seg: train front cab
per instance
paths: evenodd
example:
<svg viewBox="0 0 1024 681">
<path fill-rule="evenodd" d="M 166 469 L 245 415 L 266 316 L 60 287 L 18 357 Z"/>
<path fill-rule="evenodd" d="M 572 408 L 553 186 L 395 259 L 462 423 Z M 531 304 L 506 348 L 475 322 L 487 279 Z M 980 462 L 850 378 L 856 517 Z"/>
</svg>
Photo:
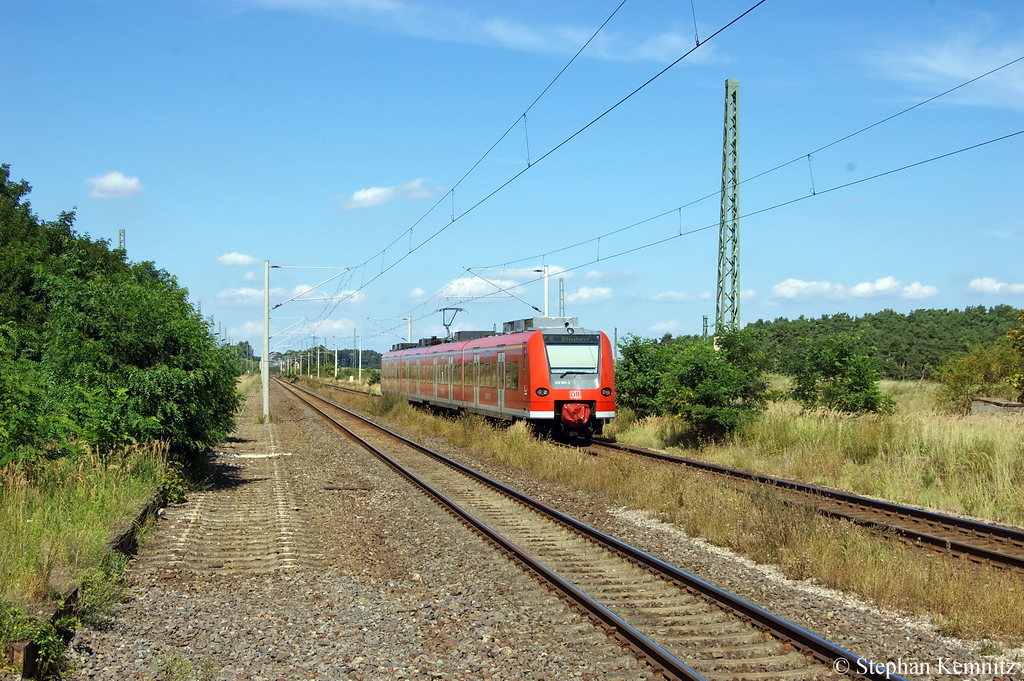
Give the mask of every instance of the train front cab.
<svg viewBox="0 0 1024 681">
<path fill-rule="evenodd" d="M 530 374 L 527 389 L 530 399 L 530 420 L 536 429 L 550 432 L 556 438 L 569 441 L 586 442 L 602 432 L 604 422 L 615 416 L 614 371 L 610 341 L 604 333 L 568 328 L 546 329 L 534 335 L 527 347 Z"/>
</svg>

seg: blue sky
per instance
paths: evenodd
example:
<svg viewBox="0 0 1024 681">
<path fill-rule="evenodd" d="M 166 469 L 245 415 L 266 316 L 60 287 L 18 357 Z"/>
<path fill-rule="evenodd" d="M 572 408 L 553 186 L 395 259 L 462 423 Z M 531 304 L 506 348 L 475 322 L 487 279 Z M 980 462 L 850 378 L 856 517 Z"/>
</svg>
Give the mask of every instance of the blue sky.
<svg viewBox="0 0 1024 681">
<path fill-rule="evenodd" d="M 223 0 L 1 0 L 0 161 L 33 185 L 32 209 L 46 220 L 74 207 L 79 231 L 115 243 L 124 228 L 130 260 L 150 260 L 175 275 L 226 336 L 261 346 L 263 260 L 284 267 L 271 270 L 272 304 L 294 298 L 273 312 L 274 349 L 301 348 L 316 342 L 350 348 L 354 329 L 368 348 L 383 350 L 404 338 L 409 315 L 415 338 L 443 333 L 440 307 L 462 307 L 452 329 L 488 329 L 543 309 L 543 284 L 534 270 L 549 265 L 551 314 L 559 313 L 559 278 L 568 314 L 587 327 L 646 336 L 700 332 L 704 314 L 714 320 L 725 79 L 739 79 L 740 136 L 742 322 L 765 318 L 1024 303 L 1024 134 L 896 172 L 891 171 L 1024 131 L 1024 60 L 888 120 L 883 120 L 1024 56 L 1024 5 L 1017 1 L 875 0 L 853 3 L 767 0 L 717 34 L 758 1 L 627 2 L 605 1 Z M 685 58 L 616 107 L 611 108 L 689 51 Z M 563 73 L 554 79 L 613 12 L 612 18 Z"/>
</svg>

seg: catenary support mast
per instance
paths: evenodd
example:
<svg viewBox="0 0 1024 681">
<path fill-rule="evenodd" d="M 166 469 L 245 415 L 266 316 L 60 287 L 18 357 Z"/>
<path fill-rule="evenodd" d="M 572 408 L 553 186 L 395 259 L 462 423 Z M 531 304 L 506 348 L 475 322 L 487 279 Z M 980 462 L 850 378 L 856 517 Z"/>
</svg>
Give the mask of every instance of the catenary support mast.
<svg viewBox="0 0 1024 681">
<path fill-rule="evenodd" d="M 740 329 L 740 265 L 739 134 L 738 80 L 727 79 L 726 86 L 720 222 L 715 330 L 716 334 Z"/>
</svg>

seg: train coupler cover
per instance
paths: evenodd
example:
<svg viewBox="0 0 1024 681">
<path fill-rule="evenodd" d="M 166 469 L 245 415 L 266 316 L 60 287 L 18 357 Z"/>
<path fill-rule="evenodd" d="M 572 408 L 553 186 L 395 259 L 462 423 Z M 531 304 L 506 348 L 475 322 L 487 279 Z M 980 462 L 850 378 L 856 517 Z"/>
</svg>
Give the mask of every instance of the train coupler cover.
<svg viewBox="0 0 1024 681">
<path fill-rule="evenodd" d="M 591 409 L 589 405 L 582 403 L 568 403 L 563 406 L 561 412 L 561 421 L 564 426 L 571 428 L 578 428 L 583 426 L 589 421 L 591 413 Z"/>
</svg>

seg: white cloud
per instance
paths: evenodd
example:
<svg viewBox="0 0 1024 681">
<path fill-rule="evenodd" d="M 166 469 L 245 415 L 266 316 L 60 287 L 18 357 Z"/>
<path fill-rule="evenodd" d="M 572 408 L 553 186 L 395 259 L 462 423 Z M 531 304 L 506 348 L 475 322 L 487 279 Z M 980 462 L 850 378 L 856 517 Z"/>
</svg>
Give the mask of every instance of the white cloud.
<svg viewBox="0 0 1024 681">
<path fill-rule="evenodd" d="M 140 194 L 144 191 L 144 187 L 138 177 L 129 177 L 120 172 L 112 171 L 100 177 L 92 177 L 84 180 L 82 184 L 92 185 L 93 189 L 88 196 L 95 199 L 105 199 L 129 197 Z"/>
<path fill-rule="evenodd" d="M 238 327 L 229 328 L 228 332 L 230 336 L 237 338 L 248 338 L 262 336 L 263 330 L 263 321 L 248 321 Z M 261 351 L 257 348 L 257 355 Z"/>
<path fill-rule="evenodd" d="M 591 270 L 586 273 L 583 278 L 589 281 L 607 281 L 611 282 L 622 281 L 628 281 L 633 279 L 634 273 L 630 270 L 619 270 L 608 272 L 603 272 L 596 270 Z"/>
<path fill-rule="evenodd" d="M 427 294 L 425 290 L 419 287 L 416 287 L 407 294 L 405 298 L 407 302 L 414 303 L 422 302 L 427 299 Z"/>
<path fill-rule="evenodd" d="M 506 298 L 512 295 L 525 299 L 529 303 L 542 307 L 543 274 L 540 267 L 535 268 L 524 268 L 493 270 L 480 269 L 450 282 L 441 289 L 437 295 L 445 299 Z M 573 273 L 565 271 L 561 266 L 552 265 L 548 266 L 549 288 L 557 288 L 557 278 L 572 278 Z"/>
<path fill-rule="evenodd" d="M 234 288 L 221 291 L 215 296 L 215 300 L 219 304 L 232 307 L 262 307 L 264 303 L 263 298 L 263 289 L 247 288 Z M 278 297 L 284 293 L 284 290 L 280 288 L 271 288 L 271 295 Z"/>
<path fill-rule="evenodd" d="M 873 282 L 863 282 L 850 287 L 826 281 L 808 282 L 797 279 L 788 279 L 772 287 L 772 296 L 777 299 L 810 299 L 847 300 L 851 298 L 899 298 L 913 300 L 919 300 L 936 296 L 939 291 L 937 287 L 916 282 L 907 285 L 891 276 L 877 279 Z"/>
<path fill-rule="evenodd" d="M 544 15 L 544 2 L 534 6 L 525 19 L 511 18 L 494 3 L 454 3 L 450 8 L 437 3 L 396 0 L 238 0 L 251 6 L 324 16 L 340 22 L 367 25 L 395 33 L 454 43 L 497 47 L 532 53 L 571 55 L 576 53 L 594 33 L 599 23 L 568 24 L 556 17 L 559 3 L 547 3 L 557 8 L 549 21 Z M 604 28 L 588 47 L 586 54 L 593 58 L 624 61 L 651 60 L 663 63 L 677 58 L 695 46 L 690 30 L 667 30 L 664 24 L 648 28 L 635 29 L 619 25 Z M 702 63 L 715 58 L 715 46 L 709 43 L 704 45 L 685 61 L 689 63 Z"/>
<path fill-rule="evenodd" d="M 509 293 L 522 297 L 526 291 L 516 281 L 500 277 L 494 278 L 488 277 L 488 282 L 476 277 L 468 278 L 464 277 L 451 281 L 439 291 L 439 295 L 446 299 L 465 299 L 487 297 L 508 297 Z M 498 286 L 505 291 L 499 290 Z"/>
<path fill-rule="evenodd" d="M 918 282 L 914 282 L 902 290 L 900 297 L 904 299 L 917 300 L 933 297 L 939 293 L 939 289 L 935 286 L 931 285 L 923 285 Z"/>
<path fill-rule="evenodd" d="M 388 187 L 374 187 L 358 190 L 348 197 L 335 197 L 340 203 L 340 208 L 344 210 L 370 207 L 384 204 L 399 198 L 422 199 L 429 198 L 443 190 L 439 187 L 423 187 L 424 178 L 417 179 L 400 185 Z"/>
<path fill-rule="evenodd" d="M 577 292 L 569 294 L 566 298 L 567 302 L 573 304 L 593 304 L 612 299 L 612 289 L 608 287 L 581 287 Z"/>
<path fill-rule="evenodd" d="M 233 252 L 217 257 L 217 264 L 224 266 L 250 266 L 257 263 L 258 259 L 253 256 L 242 254 L 237 252 Z"/>
<path fill-rule="evenodd" d="M 335 291 L 332 295 L 322 290 L 318 290 L 307 284 L 300 284 L 292 288 L 288 298 L 294 298 L 294 302 L 326 302 L 331 301 L 351 305 L 359 304 L 365 301 L 366 297 L 362 292 L 355 290 L 341 290 Z"/>
<path fill-rule="evenodd" d="M 669 321 L 658 322 L 647 329 L 651 332 L 660 334 L 669 333 L 674 333 L 678 331 L 681 325 L 675 320 L 667 320 Z"/>
<path fill-rule="evenodd" d="M 920 85 L 930 91 L 937 91 L 969 80 L 1020 57 L 1019 47 L 1024 36 L 1019 36 L 1014 39 L 1001 40 L 992 35 L 1006 27 L 993 25 L 957 27 L 957 31 L 929 45 L 905 45 L 869 56 L 868 61 L 894 79 Z M 1001 70 L 944 97 L 938 101 L 949 104 L 1005 107 L 1019 110 L 1024 109 L 1024 73 L 1019 64 Z"/>
<path fill-rule="evenodd" d="M 338 335 L 345 336 L 351 348 L 351 335 L 355 325 L 353 321 L 349 319 L 343 318 L 341 319 L 329 319 L 313 323 L 308 323 L 303 327 L 303 331 L 311 334 L 315 334 L 320 337 L 332 335 Z M 345 347 L 344 342 L 339 342 L 339 347 Z"/>
<path fill-rule="evenodd" d="M 246 272 L 243 278 L 244 281 L 252 281 L 256 280 L 256 273 L 253 271 L 250 271 Z"/>
<path fill-rule="evenodd" d="M 978 293 L 1008 295 L 1024 295 L 1024 284 L 1011 284 L 1000 282 L 992 278 L 985 277 L 975 279 L 970 282 L 968 287 L 970 291 Z"/>
<path fill-rule="evenodd" d="M 772 286 L 772 296 L 779 298 L 793 299 L 800 298 L 817 298 L 840 299 L 844 298 L 847 290 L 841 285 L 824 282 L 808 282 L 791 278 Z"/>
<path fill-rule="evenodd" d="M 857 297 L 890 297 L 899 294 L 903 289 L 903 284 L 890 276 L 878 279 L 874 282 L 865 282 L 857 284 L 850 289 L 850 295 Z"/>
<path fill-rule="evenodd" d="M 682 292 L 667 291 L 655 295 L 651 299 L 658 302 L 689 302 L 699 300 L 707 300 L 713 297 L 710 292 L 705 292 L 697 294 L 693 294 Z"/>
</svg>

